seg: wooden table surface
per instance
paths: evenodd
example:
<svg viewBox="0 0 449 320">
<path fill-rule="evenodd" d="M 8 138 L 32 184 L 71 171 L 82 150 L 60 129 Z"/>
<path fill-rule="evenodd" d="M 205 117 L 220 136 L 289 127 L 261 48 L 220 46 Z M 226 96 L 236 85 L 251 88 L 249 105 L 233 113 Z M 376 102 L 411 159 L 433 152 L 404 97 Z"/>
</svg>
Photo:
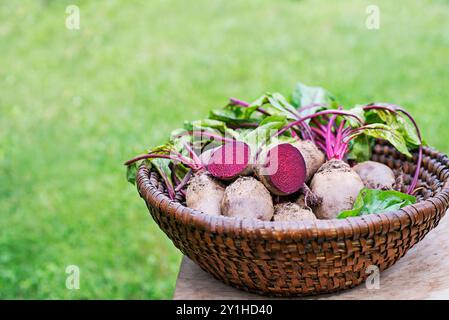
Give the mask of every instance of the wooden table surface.
<svg viewBox="0 0 449 320">
<path fill-rule="evenodd" d="M 420 242 L 416 245 L 398 262 L 393 266 L 380 274 L 380 288 L 368 290 L 364 284 L 352 289 L 333 294 L 307 297 L 307 299 L 404 299 L 449 299 L 449 217 L 445 216 L 440 222 L 439 226 L 433 230 Z M 227 300 L 240 299 L 269 299 L 266 297 L 245 292 L 223 284 L 201 269 L 185 256 L 182 261 L 174 295 L 174 299 L 198 300 L 211 299 L 223 299 Z"/>
</svg>

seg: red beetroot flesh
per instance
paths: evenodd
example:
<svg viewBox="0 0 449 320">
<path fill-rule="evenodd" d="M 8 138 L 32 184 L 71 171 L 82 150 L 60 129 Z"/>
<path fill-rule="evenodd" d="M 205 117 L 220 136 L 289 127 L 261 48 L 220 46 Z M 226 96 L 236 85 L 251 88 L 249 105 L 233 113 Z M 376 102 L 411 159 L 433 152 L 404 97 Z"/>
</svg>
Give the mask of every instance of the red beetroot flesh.
<svg viewBox="0 0 449 320">
<path fill-rule="evenodd" d="M 227 143 L 215 150 L 211 156 L 206 168 L 211 175 L 222 180 L 229 180 L 244 174 L 248 167 L 250 155 L 250 148 L 245 142 L 233 142 Z"/>
<path fill-rule="evenodd" d="M 305 161 L 300 151 L 291 144 L 286 143 L 284 144 L 280 144 L 270 149 L 267 156 L 263 172 L 264 178 L 273 190 L 275 194 L 286 195 L 296 192 L 304 185 L 307 177 L 306 166 Z"/>
</svg>

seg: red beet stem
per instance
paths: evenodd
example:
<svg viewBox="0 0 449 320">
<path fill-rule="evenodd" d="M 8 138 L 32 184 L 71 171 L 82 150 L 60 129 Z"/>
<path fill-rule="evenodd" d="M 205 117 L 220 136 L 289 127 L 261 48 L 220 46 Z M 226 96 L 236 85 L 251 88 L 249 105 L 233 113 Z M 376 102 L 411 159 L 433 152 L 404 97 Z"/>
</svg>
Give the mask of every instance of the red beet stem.
<svg viewBox="0 0 449 320">
<path fill-rule="evenodd" d="M 148 153 L 150 154 L 143 154 L 135 157 L 125 162 L 124 165 L 129 165 L 138 161 L 146 159 L 158 159 L 156 158 L 169 159 L 174 161 L 178 161 L 182 163 L 192 169 L 196 171 L 200 169 L 197 165 L 193 163 L 188 159 L 184 157 L 181 158 L 178 156 L 166 154 L 154 154 Z"/>
<path fill-rule="evenodd" d="M 360 124 L 364 122 L 356 115 L 352 113 L 342 110 L 324 110 L 301 118 L 288 124 L 274 134 L 273 137 L 276 137 L 284 133 L 285 131 L 290 129 L 291 127 L 296 126 L 302 123 L 307 120 L 319 117 L 319 116 L 332 115 L 348 116 L 353 118 L 357 120 Z"/>
<path fill-rule="evenodd" d="M 202 166 L 202 163 L 199 157 L 198 156 L 189 144 L 185 142 L 183 142 L 183 144 L 184 148 L 188 151 L 190 156 L 196 165 L 200 167 Z"/>
<path fill-rule="evenodd" d="M 249 107 L 250 105 L 250 103 L 246 102 L 236 98 L 232 97 L 230 99 L 230 103 L 234 105 L 239 105 L 243 107 Z"/>
<path fill-rule="evenodd" d="M 376 103 L 372 103 L 364 107 L 364 110 L 377 109 L 386 110 L 393 113 L 398 114 L 399 111 L 406 116 L 412 123 L 414 127 L 420 143 L 418 151 L 418 157 L 415 171 L 413 179 L 407 190 L 407 194 L 413 194 L 418 182 L 423 156 L 423 144 L 422 139 L 421 132 L 417 123 L 413 117 L 406 109 L 401 106 L 393 104 Z"/>
<path fill-rule="evenodd" d="M 250 103 L 246 102 L 236 98 L 231 97 L 230 99 L 230 103 L 234 105 L 238 105 L 242 107 L 246 108 L 250 106 Z M 270 116 L 270 113 L 269 113 L 264 109 L 260 107 L 259 106 L 256 110 L 262 114 L 267 115 L 265 116 Z"/>
<path fill-rule="evenodd" d="M 190 169 L 186 174 L 183 179 L 183 180 L 179 182 L 175 189 L 175 192 L 178 192 L 184 188 L 190 180 L 193 174 L 193 171 Z"/>
<path fill-rule="evenodd" d="M 212 133 L 204 131 L 187 131 L 175 136 L 174 137 L 174 138 L 183 137 L 181 136 L 189 135 L 202 138 L 202 137 L 210 139 L 215 140 L 219 142 L 231 142 L 235 141 L 234 139 L 225 137 L 217 133 Z"/>
</svg>

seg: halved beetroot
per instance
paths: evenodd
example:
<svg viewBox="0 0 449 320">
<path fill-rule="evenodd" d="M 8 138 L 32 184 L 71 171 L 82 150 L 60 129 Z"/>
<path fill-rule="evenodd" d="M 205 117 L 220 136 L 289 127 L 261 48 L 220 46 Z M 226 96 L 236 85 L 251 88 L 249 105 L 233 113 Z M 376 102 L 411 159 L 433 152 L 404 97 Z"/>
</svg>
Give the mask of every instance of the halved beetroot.
<svg viewBox="0 0 449 320">
<path fill-rule="evenodd" d="M 288 143 L 282 143 L 271 148 L 262 159 L 263 162 L 257 167 L 257 173 L 259 178 L 267 188 L 274 194 L 282 196 L 291 194 L 297 192 L 305 183 L 307 176 L 306 166 L 305 161 L 300 151 L 294 146 Z"/>
<path fill-rule="evenodd" d="M 236 142 L 229 142 L 215 149 L 210 158 L 206 167 L 207 171 L 216 178 L 223 180 L 231 180 L 236 178 L 239 176 L 248 174 L 250 171 L 250 148 L 245 142 L 234 141 Z"/>
</svg>

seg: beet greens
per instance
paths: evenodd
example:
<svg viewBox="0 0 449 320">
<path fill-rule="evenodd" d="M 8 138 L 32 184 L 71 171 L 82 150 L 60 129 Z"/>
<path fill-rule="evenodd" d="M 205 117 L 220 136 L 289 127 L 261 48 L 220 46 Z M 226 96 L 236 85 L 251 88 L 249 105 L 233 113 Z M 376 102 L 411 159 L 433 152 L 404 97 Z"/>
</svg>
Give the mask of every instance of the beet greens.
<svg viewBox="0 0 449 320">
<path fill-rule="evenodd" d="M 369 160 L 374 139 L 388 140 L 400 153 L 412 158 L 411 150 L 418 150 L 414 175 L 406 193 L 411 194 L 415 191 L 423 157 L 423 142 L 419 128 L 415 120 L 405 108 L 394 104 L 376 103 L 358 106 L 345 111 L 336 101 L 333 95 L 319 87 L 310 87 L 298 82 L 294 90 L 290 101 L 278 93 L 266 93 L 251 103 L 232 97 L 224 108 L 211 111 L 208 118 L 201 121 L 185 122 L 183 128 L 174 131 L 168 143 L 126 161 L 128 180 L 134 183 L 138 161 L 154 167 L 163 179 L 171 200 L 178 195 L 184 196 L 186 185 L 195 173 L 205 171 L 215 178 L 226 181 L 233 180 L 238 177 L 255 173 L 273 194 L 284 195 L 296 192 L 306 182 L 307 172 L 304 159 L 299 151 L 299 158 L 288 145 L 306 140 L 311 142 L 324 152 L 327 160 L 341 160 L 354 159 L 359 162 Z M 270 151 L 282 151 L 280 156 L 284 162 L 277 160 L 281 173 L 263 174 L 256 171 L 270 162 Z M 298 170 L 293 170 L 288 165 L 284 165 L 285 161 L 293 161 Z"/>
</svg>

